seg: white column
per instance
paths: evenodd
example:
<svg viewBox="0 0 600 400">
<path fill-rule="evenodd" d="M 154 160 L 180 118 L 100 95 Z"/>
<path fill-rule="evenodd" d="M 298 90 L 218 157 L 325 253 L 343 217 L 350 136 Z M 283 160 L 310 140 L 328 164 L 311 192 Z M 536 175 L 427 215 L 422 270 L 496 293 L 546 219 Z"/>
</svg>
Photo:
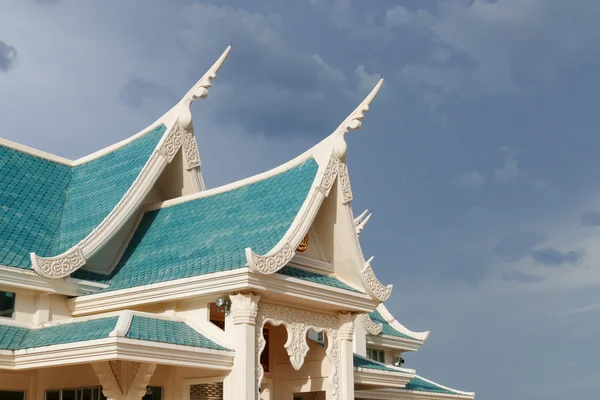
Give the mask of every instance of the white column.
<svg viewBox="0 0 600 400">
<path fill-rule="evenodd" d="M 339 400 L 354 400 L 354 379 L 353 356 L 353 339 L 355 324 L 354 322 L 355 316 L 351 314 L 343 313 L 338 314 L 338 318 L 340 325 L 338 332 L 339 350 L 339 375 L 340 387 Z"/>
<path fill-rule="evenodd" d="M 366 343 L 367 333 L 364 327 L 364 323 L 362 322 L 362 318 L 357 317 L 355 323 L 355 329 L 353 339 L 353 352 L 366 358 Z"/>
<path fill-rule="evenodd" d="M 256 363 L 255 359 L 256 341 L 256 318 L 258 310 L 258 303 L 261 296 L 250 293 L 251 294 L 236 294 L 230 296 L 231 304 L 230 314 L 226 318 L 225 330 L 226 334 L 235 347 L 235 355 L 234 364 L 231 373 L 225 378 L 224 385 L 224 400 L 238 400 L 243 399 L 251 400 L 256 398 L 256 390 L 255 386 L 256 374 Z"/>
</svg>

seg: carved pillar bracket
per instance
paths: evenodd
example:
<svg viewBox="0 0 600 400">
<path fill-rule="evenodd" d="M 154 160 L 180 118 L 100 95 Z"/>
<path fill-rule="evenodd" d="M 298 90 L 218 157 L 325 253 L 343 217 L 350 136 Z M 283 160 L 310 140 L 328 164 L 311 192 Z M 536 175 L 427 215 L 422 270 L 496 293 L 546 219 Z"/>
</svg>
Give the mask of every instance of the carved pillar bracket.
<svg viewBox="0 0 600 400">
<path fill-rule="evenodd" d="M 230 295 L 231 305 L 231 312 L 235 325 L 244 324 L 256 325 L 256 321 L 260 296 L 252 294 L 240 294 Z"/>
<path fill-rule="evenodd" d="M 309 329 L 319 332 L 323 332 L 327 335 L 328 343 L 326 354 L 331 366 L 331 372 L 329 378 L 332 399 L 339 400 L 340 386 L 339 372 L 340 368 L 338 331 L 340 323 L 335 315 L 327 314 L 269 303 L 260 302 L 258 308 L 256 323 L 256 353 L 255 357 L 256 367 L 256 399 L 260 399 L 259 389 L 264 375 L 264 371 L 260 362 L 260 356 L 266 344 L 262 332 L 265 324 L 282 325 L 286 328 L 288 338 L 285 347 L 289 356 L 292 366 L 297 370 L 302 367 L 309 348 L 307 341 L 307 333 Z"/>
<path fill-rule="evenodd" d="M 355 327 L 355 320 L 356 316 L 352 314 L 348 313 L 341 313 L 338 315 L 339 325 L 339 336 L 340 340 L 345 340 L 352 341 L 354 333 Z"/>
</svg>

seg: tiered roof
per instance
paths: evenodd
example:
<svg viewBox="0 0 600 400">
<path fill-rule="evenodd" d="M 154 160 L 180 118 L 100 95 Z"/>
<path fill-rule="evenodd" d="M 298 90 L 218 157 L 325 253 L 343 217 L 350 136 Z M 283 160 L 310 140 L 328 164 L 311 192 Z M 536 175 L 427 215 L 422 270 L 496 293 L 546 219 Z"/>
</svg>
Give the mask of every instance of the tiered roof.
<svg viewBox="0 0 600 400">
<path fill-rule="evenodd" d="M 147 131 L 130 142 L 99 157 L 72 166 L 0 144 L 0 209 L 4 211 L 0 215 L 0 265 L 27 269 L 31 268 L 30 252 L 34 252 L 41 256 L 53 256 L 64 252 L 83 239 L 102 222 L 130 188 L 165 132 L 166 128 L 163 124 Z"/>
</svg>

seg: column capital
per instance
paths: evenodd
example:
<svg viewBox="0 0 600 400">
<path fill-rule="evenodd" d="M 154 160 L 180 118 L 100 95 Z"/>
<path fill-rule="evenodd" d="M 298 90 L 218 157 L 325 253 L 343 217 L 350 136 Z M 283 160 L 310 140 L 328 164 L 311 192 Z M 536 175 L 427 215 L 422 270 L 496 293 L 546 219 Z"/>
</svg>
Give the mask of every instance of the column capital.
<svg viewBox="0 0 600 400">
<path fill-rule="evenodd" d="M 355 320 L 356 316 L 350 313 L 339 313 L 338 316 L 339 326 L 338 331 L 339 339 L 342 340 L 352 341 L 354 333 L 355 325 Z"/>
<path fill-rule="evenodd" d="M 231 305 L 230 311 L 235 325 L 244 324 L 255 325 L 258 311 L 258 303 L 260 299 L 260 295 L 256 295 L 252 293 L 237 293 L 239 294 L 230 295 Z"/>
</svg>

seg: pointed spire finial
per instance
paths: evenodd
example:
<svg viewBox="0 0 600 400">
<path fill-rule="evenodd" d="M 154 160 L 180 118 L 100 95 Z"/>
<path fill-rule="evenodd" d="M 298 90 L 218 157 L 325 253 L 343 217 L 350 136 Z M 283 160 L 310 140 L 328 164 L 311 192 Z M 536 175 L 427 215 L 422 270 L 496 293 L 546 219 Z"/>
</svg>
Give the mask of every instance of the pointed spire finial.
<svg viewBox="0 0 600 400">
<path fill-rule="evenodd" d="M 370 213 L 360 222 L 359 222 L 355 229 L 358 236 L 360 234 L 372 216 L 372 213 Z"/>
<path fill-rule="evenodd" d="M 208 94 L 208 88 L 210 88 L 212 80 L 216 78 L 217 73 L 227 58 L 232 48 L 232 44 L 230 44 L 209 70 L 202 77 L 186 95 L 183 99 L 192 102 L 199 98 L 205 98 Z"/>
<path fill-rule="evenodd" d="M 359 105 L 342 123 L 335 131 L 334 133 L 340 136 L 344 135 L 351 130 L 358 130 L 362 125 L 362 121 L 364 118 L 364 113 L 369 110 L 369 107 L 374 98 L 376 97 L 384 81 L 383 76 L 381 78 L 372 90 L 367 96 Z"/>
</svg>

